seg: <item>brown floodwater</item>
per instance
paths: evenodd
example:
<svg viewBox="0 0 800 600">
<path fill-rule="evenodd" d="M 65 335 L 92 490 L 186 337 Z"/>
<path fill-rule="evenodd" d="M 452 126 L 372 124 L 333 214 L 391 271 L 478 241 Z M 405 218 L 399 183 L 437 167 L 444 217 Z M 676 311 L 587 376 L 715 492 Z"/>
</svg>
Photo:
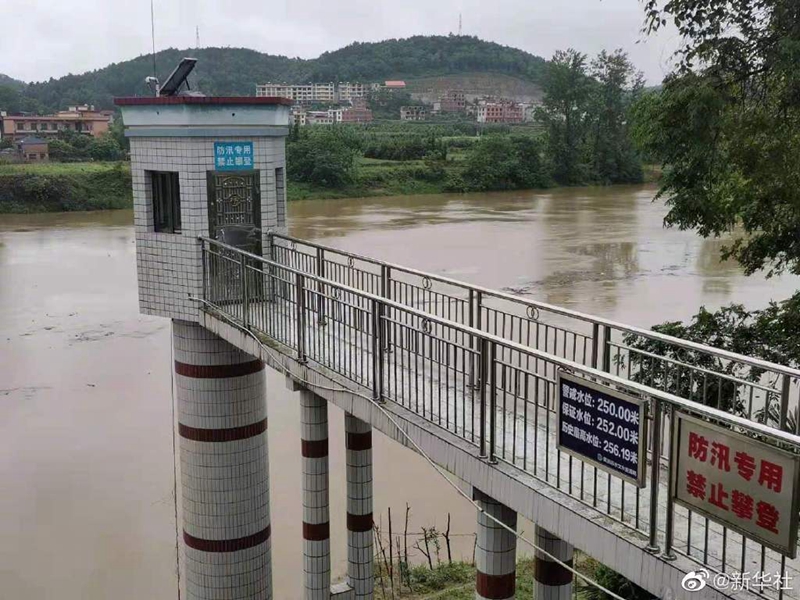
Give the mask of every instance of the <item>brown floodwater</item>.
<svg viewBox="0 0 800 600">
<path fill-rule="evenodd" d="M 169 321 L 138 315 L 132 214 L 128 211 L 0 216 L 0 598 L 119 599 L 176 598 L 175 537 Z M 296 202 L 290 205 L 291 234 L 353 251 L 642 326 L 691 316 L 701 304 L 711 308 L 735 301 L 755 308 L 788 296 L 800 286 L 798 277 L 745 277 L 735 263 L 718 261 L 721 242 L 661 227 L 666 208 L 652 201 L 653 187 L 572 188 L 552 191 Z M 302 561 L 298 398 L 285 390 L 282 377 L 270 371 L 268 378 L 275 584 L 276 598 L 300 598 Z M 411 531 L 433 525 L 443 530 L 450 511 L 455 534 L 473 533 L 475 512 L 414 453 L 376 435 L 374 449 L 376 516 L 392 508 L 395 531 L 400 527 L 406 503 L 411 506 Z M 340 576 L 346 560 L 343 425 L 342 411 L 331 409 L 331 499 L 333 559 Z M 458 555 L 471 557 L 472 537 L 459 535 L 455 548 Z"/>
</svg>

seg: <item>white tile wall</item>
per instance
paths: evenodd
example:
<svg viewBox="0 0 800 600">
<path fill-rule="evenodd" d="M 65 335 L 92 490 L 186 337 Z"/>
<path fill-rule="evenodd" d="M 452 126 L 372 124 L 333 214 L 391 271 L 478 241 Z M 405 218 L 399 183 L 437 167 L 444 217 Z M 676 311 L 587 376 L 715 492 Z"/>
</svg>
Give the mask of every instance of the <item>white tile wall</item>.
<svg viewBox="0 0 800 600">
<path fill-rule="evenodd" d="M 190 296 L 200 297 L 202 293 L 202 271 L 199 235 L 208 235 L 207 172 L 214 169 L 214 141 L 252 141 L 254 148 L 254 168 L 260 172 L 263 251 L 267 253 L 267 235 L 270 230 L 286 233 L 286 227 L 279 227 L 279 214 L 285 214 L 285 192 L 279 200 L 276 193 L 275 168 L 285 168 L 284 137 L 240 138 L 235 137 L 215 138 L 136 138 L 131 138 L 131 155 L 140 311 L 145 314 L 197 321 L 198 305 Z M 147 171 L 171 171 L 179 173 L 181 196 L 181 212 L 182 230 L 180 234 L 156 233 L 153 229 L 152 195 Z"/>
</svg>

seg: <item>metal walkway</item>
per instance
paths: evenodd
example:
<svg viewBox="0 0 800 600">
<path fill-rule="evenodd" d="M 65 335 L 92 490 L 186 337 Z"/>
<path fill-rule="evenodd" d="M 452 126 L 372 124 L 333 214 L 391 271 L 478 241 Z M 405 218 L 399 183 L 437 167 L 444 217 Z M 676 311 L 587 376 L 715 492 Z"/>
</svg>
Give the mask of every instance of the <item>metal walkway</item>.
<svg viewBox="0 0 800 600">
<path fill-rule="evenodd" d="M 677 552 L 715 573 L 766 572 L 800 578 L 800 560 L 790 559 L 672 502 L 667 485 L 671 478 L 669 444 L 672 411 L 678 410 L 759 435 L 775 444 L 800 453 L 800 437 L 796 436 L 799 371 L 577 313 L 283 236 L 272 235 L 269 261 L 203 237 L 205 310 L 251 331 L 266 344 L 298 361 L 322 367 L 345 378 L 378 401 L 394 402 L 474 445 L 489 463 L 504 462 L 575 498 L 626 527 L 667 559 Z M 648 484 L 644 490 L 556 449 L 555 379 L 560 368 L 649 399 Z M 800 590 L 766 586 L 751 591 L 770 598 L 800 597 Z"/>
</svg>

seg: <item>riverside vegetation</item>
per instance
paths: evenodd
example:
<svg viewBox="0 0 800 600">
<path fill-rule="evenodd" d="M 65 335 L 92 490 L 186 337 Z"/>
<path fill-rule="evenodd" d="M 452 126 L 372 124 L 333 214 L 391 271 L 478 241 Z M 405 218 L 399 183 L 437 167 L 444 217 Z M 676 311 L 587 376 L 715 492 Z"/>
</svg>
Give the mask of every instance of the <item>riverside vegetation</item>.
<svg viewBox="0 0 800 600">
<path fill-rule="evenodd" d="M 630 116 L 643 90 L 641 77 L 623 51 L 602 52 L 590 61 L 586 55 L 572 49 L 556 52 L 550 61 L 532 68 L 543 90 L 543 101 L 532 124 L 513 125 L 484 124 L 441 116 L 434 122 L 414 123 L 380 120 L 372 124 L 293 127 L 287 143 L 288 200 L 305 199 L 546 188 L 555 185 L 639 183 L 643 180 L 642 162 L 630 135 Z M 28 167 L 0 168 L 0 176 L 21 179 L 0 183 L 0 212 L 113 208 L 130 205 L 130 194 L 118 195 L 118 184 L 108 189 L 105 204 L 99 192 L 112 176 L 129 177 L 124 168 L 66 167 L 55 176 L 35 165 Z M 61 136 L 52 141 L 51 157 L 62 160 L 102 160 L 121 156 L 126 142 L 118 119 L 111 133 L 96 140 Z M 397 115 L 400 105 L 413 101 L 407 93 L 379 93 L 369 100 L 377 116 Z M 105 177 L 94 190 L 87 180 L 102 173 Z M 60 203 L 54 198 L 60 189 L 66 195 Z M 90 197 L 80 200 L 88 190 Z"/>
</svg>

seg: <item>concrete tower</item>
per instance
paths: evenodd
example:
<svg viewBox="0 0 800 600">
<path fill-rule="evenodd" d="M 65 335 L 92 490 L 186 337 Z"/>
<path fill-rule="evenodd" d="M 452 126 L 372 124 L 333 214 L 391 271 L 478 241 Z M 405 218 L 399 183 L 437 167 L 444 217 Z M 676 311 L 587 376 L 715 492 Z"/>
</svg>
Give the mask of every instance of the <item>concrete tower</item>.
<svg viewBox="0 0 800 600">
<path fill-rule="evenodd" d="M 276 98 L 226 98 L 191 96 L 118 98 L 130 143 L 140 312 L 172 319 L 179 444 L 178 468 L 181 480 L 179 510 L 182 531 L 182 572 L 186 598 L 205 600 L 224 598 L 272 599 L 268 450 L 264 368 L 263 362 L 245 353 L 198 325 L 203 273 L 201 248 L 197 236 L 208 236 L 257 254 L 267 254 L 268 231 L 286 231 L 285 164 L 284 143 L 289 121 L 289 100 Z"/>
</svg>

